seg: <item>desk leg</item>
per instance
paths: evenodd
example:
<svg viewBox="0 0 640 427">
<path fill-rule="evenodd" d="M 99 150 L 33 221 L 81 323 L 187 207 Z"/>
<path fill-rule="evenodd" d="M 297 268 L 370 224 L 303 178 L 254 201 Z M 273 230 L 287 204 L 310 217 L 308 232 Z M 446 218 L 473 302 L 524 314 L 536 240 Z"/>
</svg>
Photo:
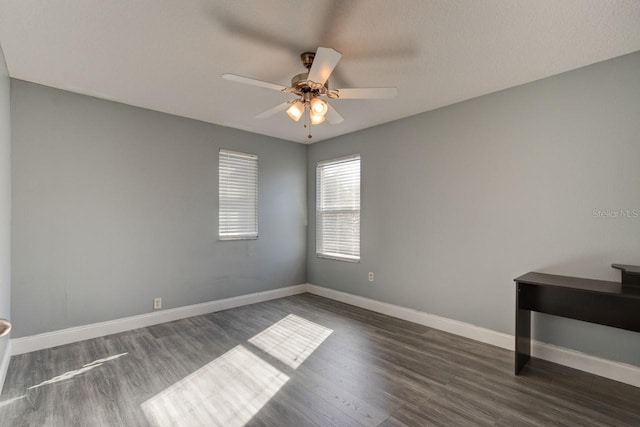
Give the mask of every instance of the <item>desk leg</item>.
<svg viewBox="0 0 640 427">
<path fill-rule="evenodd" d="M 531 350 L 531 311 L 529 310 L 519 308 L 520 304 L 521 285 L 518 284 L 516 292 L 516 316 L 515 339 L 515 374 L 517 375 L 526 364 L 530 358 Z"/>
</svg>

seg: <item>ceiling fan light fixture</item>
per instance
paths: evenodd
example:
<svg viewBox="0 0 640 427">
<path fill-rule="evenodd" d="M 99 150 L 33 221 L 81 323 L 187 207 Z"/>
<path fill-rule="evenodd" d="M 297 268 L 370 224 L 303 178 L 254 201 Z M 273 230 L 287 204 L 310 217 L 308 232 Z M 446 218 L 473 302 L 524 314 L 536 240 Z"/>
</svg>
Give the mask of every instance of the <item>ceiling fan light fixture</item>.
<svg viewBox="0 0 640 427">
<path fill-rule="evenodd" d="M 298 100 L 287 110 L 287 114 L 291 119 L 295 121 L 299 121 L 303 114 L 304 113 L 305 105 L 303 102 Z"/>
<path fill-rule="evenodd" d="M 324 117 L 328 110 L 328 106 L 326 102 L 321 99 L 316 97 L 317 98 L 313 98 L 310 102 L 311 113 L 320 116 Z"/>
</svg>

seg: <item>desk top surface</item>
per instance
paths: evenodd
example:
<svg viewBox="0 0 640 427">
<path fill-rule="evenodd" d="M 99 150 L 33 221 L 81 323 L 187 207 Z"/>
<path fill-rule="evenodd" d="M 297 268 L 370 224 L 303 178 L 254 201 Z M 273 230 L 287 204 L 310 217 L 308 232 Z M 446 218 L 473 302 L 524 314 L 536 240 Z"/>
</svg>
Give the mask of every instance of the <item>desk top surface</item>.
<svg viewBox="0 0 640 427">
<path fill-rule="evenodd" d="M 613 268 L 618 269 L 628 274 L 639 275 L 640 275 L 640 266 L 631 265 L 613 264 L 612 265 Z"/>
<path fill-rule="evenodd" d="M 515 279 L 515 283 L 522 283 L 540 286 L 568 288 L 579 291 L 618 295 L 622 297 L 640 299 L 640 288 L 622 287 L 621 283 L 599 280 L 581 278 L 564 276 L 533 272 L 529 272 Z"/>
</svg>

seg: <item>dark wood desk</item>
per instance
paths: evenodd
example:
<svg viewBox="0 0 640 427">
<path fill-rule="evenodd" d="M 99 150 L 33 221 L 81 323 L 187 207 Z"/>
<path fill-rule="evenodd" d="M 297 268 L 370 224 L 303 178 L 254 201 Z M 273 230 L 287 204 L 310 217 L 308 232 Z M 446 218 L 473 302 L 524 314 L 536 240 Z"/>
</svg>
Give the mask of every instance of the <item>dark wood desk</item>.
<svg viewBox="0 0 640 427">
<path fill-rule="evenodd" d="M 531 311 L 535 311 L 633 331 L 640 332 L 640 287 L 627 280 L 625 286 L 621 283 L 531 272 L 515 279 L 516 287 L 515 375 L 517 375 L 531 357 Z M 639 267 L 615 265 L 612 267 L 621 269 L 625 275 L 640 273 Z"/>
</svg>

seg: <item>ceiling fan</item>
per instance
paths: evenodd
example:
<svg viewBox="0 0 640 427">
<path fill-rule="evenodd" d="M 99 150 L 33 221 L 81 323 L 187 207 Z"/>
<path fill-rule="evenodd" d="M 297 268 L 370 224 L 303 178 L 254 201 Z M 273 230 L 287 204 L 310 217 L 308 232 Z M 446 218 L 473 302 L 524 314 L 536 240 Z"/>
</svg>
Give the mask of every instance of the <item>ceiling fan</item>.
<svg viewBox="0 0 640 427">
<path fill-rule="evenodd" d="M 331 48 L 319 47 L 316 52 L 306 52 L 301 55 L 301 60 L 308 72 L 295 75 L 292 79 L 289 87 L 232 74 L 222 74 L 223 79 L 293 94 L 298 96 L 255 116 L 257 118 L 264 119 L 284 110 L 287 110 L 288 117 L 297 122 L 305 115 L 305 127 L 307 127 L 307 117 L 310 124 L 315 125 L 323 123 L 325 120 L 332 124 L 341 123 L 345 119 L 323 98 L 338 99 L 382 99 L 395 97 L 397 93 L 397 89 L 392 87 L 380 88 L 362 88 L 330 89 L 328 82 L 330 76 L 343 54 Z M 312 138 L 310 131 L 307 138 Z"/>
</svg>

